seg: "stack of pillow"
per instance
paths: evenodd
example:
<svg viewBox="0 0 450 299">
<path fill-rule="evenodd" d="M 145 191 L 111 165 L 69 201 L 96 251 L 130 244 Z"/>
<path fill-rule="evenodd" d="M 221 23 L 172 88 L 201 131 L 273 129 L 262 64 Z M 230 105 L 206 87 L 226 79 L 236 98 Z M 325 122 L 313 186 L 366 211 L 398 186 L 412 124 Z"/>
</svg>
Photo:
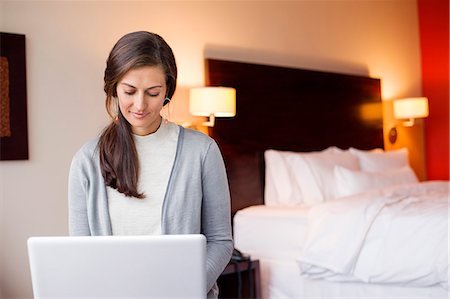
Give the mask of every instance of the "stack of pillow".
<svg viewBox="0 0 450 299">
<path fill-rule="evenodd" d="M 265 204 L 269 206 L 279 206 L 312 205 L 342 197 L 352 195 L 371 190 L 401 184 L 417 183 L 418 179 L 409 165 L 408 150 L 404 148 L 399 150 L 385 151 L 379 149 L 364 151 L 352 148 L 346 150 L 342 150 L 336 147 L 331 147 L 322 151 L 305 153 L 270 150 L 265 151 L 266 172 L 265 177 Z"/>
</svg>

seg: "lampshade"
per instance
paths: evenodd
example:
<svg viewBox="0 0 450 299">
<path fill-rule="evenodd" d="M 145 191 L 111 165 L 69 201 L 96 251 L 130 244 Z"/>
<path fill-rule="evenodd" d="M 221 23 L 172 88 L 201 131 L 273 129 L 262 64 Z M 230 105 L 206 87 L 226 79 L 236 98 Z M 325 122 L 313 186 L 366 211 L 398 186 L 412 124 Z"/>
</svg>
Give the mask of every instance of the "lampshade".
<svg viewBox="0 0 450 299">
<path fill-rule="evenodd" d="M 226 87 L 199 87 L 197 88 L 192 88 L 190 91 L 190 111 L 191 115 L 202 116 L 231 117 L 236 115 L 236 91 L 234 88 Z"/>
<path fill-rule="evenodd" d="M 428 105 L 428 99 L 425 97 L 415 97 L 413 98 L 407 98 L 394 101 L 393 105 L 394 109 L 394 115 L 395 119 L 406 119 L 423 118 L 429 116 Z"/>
</svg>

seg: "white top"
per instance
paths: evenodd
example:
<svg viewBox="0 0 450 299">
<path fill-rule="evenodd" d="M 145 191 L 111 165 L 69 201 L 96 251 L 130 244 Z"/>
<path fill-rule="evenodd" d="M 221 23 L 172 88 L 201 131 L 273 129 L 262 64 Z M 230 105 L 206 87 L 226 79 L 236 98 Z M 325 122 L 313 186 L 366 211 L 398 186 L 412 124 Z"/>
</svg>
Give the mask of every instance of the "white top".
<svg viewBox="0 0 450 299">
<path fill-rule="evenodd" d="M 175 157 L 179 132 L 179 128 L 176 124 L 170 123 L 164 124 L 163 121 L 155 133 L 144 136 L 133 135 L 140 163 L 140 170 L 138 184 L 138 191 L 144 193 L 145 198 L 139 199 L 132 197 L 127 197 L 111 187 L 107 187 L 107 192 L 109 204 L 109 210 L 111 221 L 113 235 L 152 235 L 161 234 L 161 217 L 162 205 Z"/>
</svg>

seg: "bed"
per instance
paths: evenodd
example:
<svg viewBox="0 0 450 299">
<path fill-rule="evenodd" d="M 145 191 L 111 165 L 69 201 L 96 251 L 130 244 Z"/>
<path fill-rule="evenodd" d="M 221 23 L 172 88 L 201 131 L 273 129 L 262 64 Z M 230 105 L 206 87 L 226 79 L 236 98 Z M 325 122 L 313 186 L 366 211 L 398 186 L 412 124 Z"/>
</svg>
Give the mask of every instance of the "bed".
<svg viewBox="0 0 450 299">
<path fill-rule="evenodd" d="M 233 229 L 236 248 L 260 260 L 261 272 L 262 298 L 269 298 L 448 298 L 448 279 L 449 273 L 448 242 L 449 182 L 419 182 L 409 164 L 407 149 L 384 152 L 380 84 L 380 79 L 368 77 L 213 59 L 206 59 L 206 84 L 210 86 L 231 86 L 237 89 L 237 113 L 234 119 L 216 119 L 216 124 L 210 133 L 222 150 L 229 178 L 232 199 Z"/>
</svg>

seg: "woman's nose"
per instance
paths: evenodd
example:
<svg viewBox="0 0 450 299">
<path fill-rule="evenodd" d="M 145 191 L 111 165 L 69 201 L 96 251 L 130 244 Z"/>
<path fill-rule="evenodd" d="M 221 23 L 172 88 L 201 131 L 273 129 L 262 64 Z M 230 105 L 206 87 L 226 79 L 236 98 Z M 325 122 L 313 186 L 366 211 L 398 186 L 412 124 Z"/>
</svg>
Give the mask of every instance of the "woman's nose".
<svg viewBox="0 0 450 299">
<path fill-rule="evenodd" d="M 146 106 L 145 98 L 144 94 L 137 93 L 135 98 L 134 101 L 134 106 L 140 111 L 141 111 L 145 110 Z"/>
</svg>

